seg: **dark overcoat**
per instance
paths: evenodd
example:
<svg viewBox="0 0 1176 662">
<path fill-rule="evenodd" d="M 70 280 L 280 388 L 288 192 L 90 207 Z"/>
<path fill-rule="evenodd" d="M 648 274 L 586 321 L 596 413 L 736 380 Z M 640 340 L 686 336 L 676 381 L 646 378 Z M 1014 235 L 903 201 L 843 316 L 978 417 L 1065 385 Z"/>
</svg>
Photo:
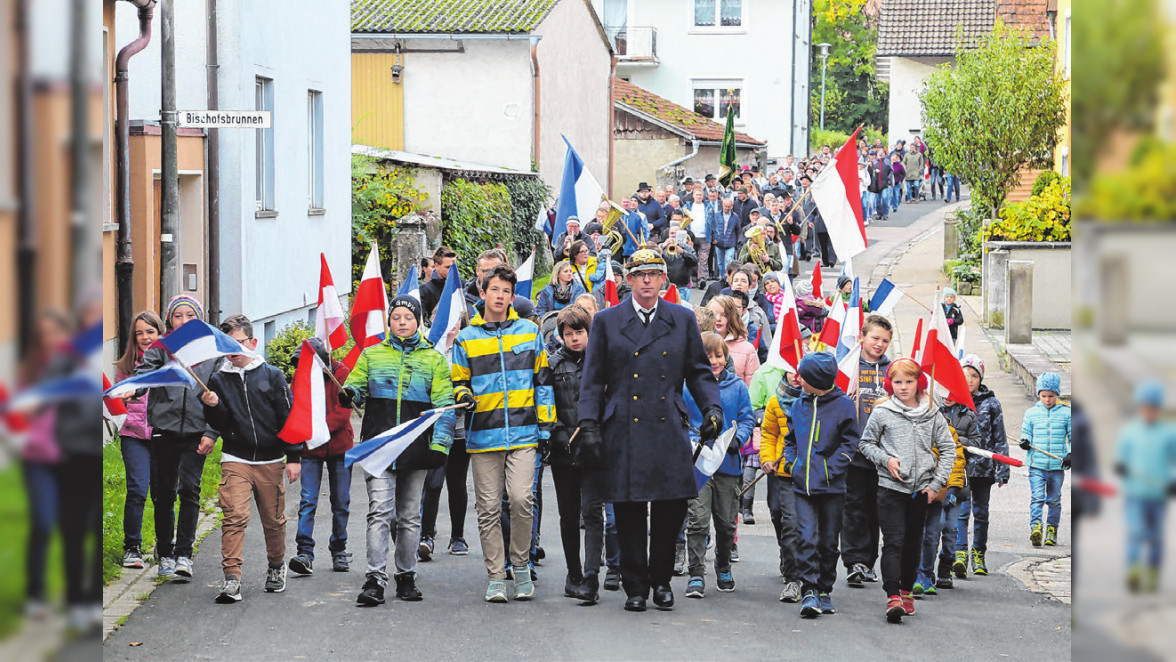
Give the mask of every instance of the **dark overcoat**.
<svg viewBox="0 0 1176 662">
<path fill-rule="evenodd" d="M 598 476 L 604 502 L 627 502 L 682 499 L 697 496 L 682 388 L 684 383 L 702 410 L 719 403 L 719 386 L 711 371 L 695 316 L 686 308 L 660 300 L 655 317 L 648 327 L 644 326 L 629 297 L 618 305 L 599 312 L 593 319 L 581 381 L 579 418 L 598 421 L 604 449 L 604 464 Z"/>
</svg>

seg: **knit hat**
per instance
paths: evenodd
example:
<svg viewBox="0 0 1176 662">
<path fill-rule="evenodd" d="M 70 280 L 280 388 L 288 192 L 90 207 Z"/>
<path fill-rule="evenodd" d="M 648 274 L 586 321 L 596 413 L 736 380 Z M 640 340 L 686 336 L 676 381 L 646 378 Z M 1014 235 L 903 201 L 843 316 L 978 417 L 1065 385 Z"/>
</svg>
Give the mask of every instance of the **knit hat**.
<svg viewBox="0 0 1176 662">
<path fill-rule="evenodd" d="M 406 295 L 398 295 L 391 301 L 389 309 L 389 316 L 398 307 L 404 307 L 410 310 L 414 316 L 419 327 L 422 318 L 421 305 L 417 299 Z"/>
<path fill-rule="evenodd" d="M 1144 406 L 1151 406 L 1157 408 L 1162 407 L 1164 398 L 1164 387 L 1159 381 L 1149 380 L 1138 385 L 1135 394 L 1135 401 L 1137 405 Z"/>
<path fill-rule="evenodd" d="M 961 367 L 966 368 L 972 368 L 976 370 L 982 379 L 985 377 L 985 365 L 982 359 L 977 354 L 967 354 L 961 362 Z"/>
<path fill-rule="evenodd" d="M 1036 391 L 1038 395 L 1043 391 L 1048 391 L 1056 394 L 1060 394 L 1061 384 L 1061 379 L 1058 374 L 1050 372 L 1045 372 L 1038 377 L 1036 383 Z"/>
<path fill-rule="evenodd" d="M 774 273 L 770 273 L 764 276 L 764 282 L 771 281 L 776 282 L 779 286 L 781 283 L 779 277 Z"/>
<path fill-rule="evenodd" d="M 812 284 L 808 281 L 799 280 L 794 282 L 794 286 L 795 294 L 799 297 L 807 296 L 812 294 L 813 290 Z"/>
<path fill-rule="evenodd" d="M 598 232 L 603 234 L 604 231 L 601 223 L 593 221 L 586 224 L 583 229 L 585 234 L 590 235 Z"/>
<path fill-rule="evenodd" d="M 170 319 L 177 308 L 183 306 L 190 306 L 194 311 L 198 319 L 204 319 L 204 313 L 201 302 L 194 297 L 185 294 L 181 294 L 173 297 L 169 300 L 165 308 L 165 314 L 164 318 L 170 329 Z"/>
<path fill-rule="evenodd" d="M 807 355 L 802 358 L 798 367 L 799 374 L 809 385 L 818 390 L 828 390 L 834 386 L 837 372 L 837 362 L 833 355 L 827 352 L 815 352 Z"/>
<path fill-rule="evenodd" d="M 851 283 L 852 281 L 848 276 L 842 275 L 838 277 L 837 282 L 836 289 L 839 291 L 846 285 Z"/>
<path fill-rule="evenodd" d="M 534 304 L 531 300 L 520 297 L 517 297 L 513 305 L 519 318 L 524 319 L 529 318 L 534 315 L 535 308 Z"/>
<path fill-rule="evenodd" d="M 943 297 L 951 296 L 956 297 L 957 295 L 956 291 L 950 287 L 945 287 L 942 293 Z"/>
<path fill-rule="evenodd" d="M 316 354 L 324 366 L 331 366 L 331 361 L 329 353 L 322 339 L 318 337 L 310 337 L 305 340 Z M 302 345 L 300 344 L 294 348 L 290 358 L 290 364 L 297 367 L 301 355 Z"/>
</svg>

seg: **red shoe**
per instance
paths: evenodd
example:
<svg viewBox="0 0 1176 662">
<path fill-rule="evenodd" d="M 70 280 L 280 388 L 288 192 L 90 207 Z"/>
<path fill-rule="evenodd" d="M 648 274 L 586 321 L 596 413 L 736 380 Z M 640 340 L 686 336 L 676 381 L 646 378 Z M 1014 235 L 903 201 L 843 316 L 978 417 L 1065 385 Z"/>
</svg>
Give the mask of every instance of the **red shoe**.
<svg viewBox="0 0 1176 662">
<path fill-rule="evenodd" d="M 888 598 L 886 613 L 887 621 L 891 623 L 900 623 L 903 616 L 906 612 L 904 607 L 902 598 L 896 594 Z"/>
<path fill-rule="evenodd" d="M 916 614 L 914 599 L 911 591 L 900 591 L 901 602 L 905 614 L 909 616 Z"/>
</svg>

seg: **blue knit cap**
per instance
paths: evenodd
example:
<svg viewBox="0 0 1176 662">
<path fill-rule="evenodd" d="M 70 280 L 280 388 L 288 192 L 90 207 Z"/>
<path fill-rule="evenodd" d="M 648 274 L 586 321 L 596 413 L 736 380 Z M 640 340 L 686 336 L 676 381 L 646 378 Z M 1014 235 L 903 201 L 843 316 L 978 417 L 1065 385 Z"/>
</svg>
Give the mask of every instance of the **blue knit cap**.
<svg viewBox="0 0 1176 662">
<path fill-rule="evenodd" d="M 1061 378 L 1057 373 L 1047 372 L 1039 376 L 1036 383 L 1036 390 L 1039 395 L 1043 391 L 1049 391 L 1060 395 L 1061 383 Z"/>
<path fill-rule="evenodd" d="M 1159 381 L 1149 380 L 1138 385 L 1135 394 L 1135 400 L 1137 405 L 1146 406 L 1150 406 L 1158 408 L 1162 407 L 1164 396 L 1164 387 Z"/>
<path fill-rule="evenodd" d="M 834 386 L 837 373 L 837 362 L 833 355 L 827 352 L 813 352 L 803 357 L 800 362 L 798 368 L 799 375 L 810 385 L 818 390 L 828 390 Z"/>
</svg>

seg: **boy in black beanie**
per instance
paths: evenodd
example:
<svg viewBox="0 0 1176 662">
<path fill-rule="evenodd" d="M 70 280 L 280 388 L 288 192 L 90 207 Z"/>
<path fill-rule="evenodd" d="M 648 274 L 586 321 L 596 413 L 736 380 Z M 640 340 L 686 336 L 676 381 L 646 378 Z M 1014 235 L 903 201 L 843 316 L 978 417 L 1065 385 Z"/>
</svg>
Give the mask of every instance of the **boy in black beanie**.
<svg viewBox="0 0 1176 662">
<path fill-rule="evenodd" d="M 803 594 L 800 616 L 808 618 L 835 613 L 830 595 L 835 580 L 839 553 L 838 546 L 846 488 L 845 479 L 849 464 L 859 444 L 855 404 L 835 383 L 837 364 L 833 354 L 817 352 L 804 356 L 797 368 L 803 394 L 793 402 L 790 414 L 791 424 L 785 438 L 784 460 L 796 494 L 796 511 L 798 532 L 797 559 Z"/>
</svg>

